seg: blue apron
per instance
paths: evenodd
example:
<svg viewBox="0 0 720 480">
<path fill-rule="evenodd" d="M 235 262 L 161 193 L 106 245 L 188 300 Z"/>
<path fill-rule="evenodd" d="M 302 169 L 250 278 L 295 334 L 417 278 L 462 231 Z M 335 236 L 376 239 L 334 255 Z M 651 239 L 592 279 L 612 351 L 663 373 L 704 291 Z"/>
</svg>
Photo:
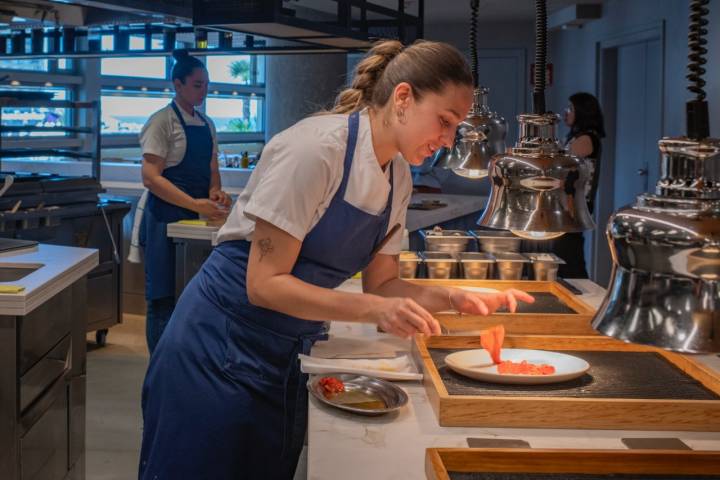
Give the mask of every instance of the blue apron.
<svg viewBox="0 0 720 480">
<path fill-rule="evenodd" d="M 175 248 L 171 239 L 167 238 L 167 224 L 181 220 L 199 218 L 197 213 L 166 202 L 150 192 L 144 212 L 141 244 L 144 249 L 144 258 L 146 282 L 146 299 L 152 300 L 175 296 Z M 206 119 L 200 116 L 205 124 L 201 126 L 188 126 L 174 101 L 171 105 L 183 128 L 186 139 L 186 149 L 184 157 L 178 165 L 165 169 L 162 175 L 182 191 L 194 198 L 208 198 L 210 185 L 213 144 L 212 133 Z"/>
<path fill-rule="evenodd" d="M 324 322 L 304 320 L 252 305 L 246 295 L 246 272 L 251 243 L 242 240 L 225 242 L 216 247 L 197 275 L 193 278 L 181 296 L 168 326 L 151 358 L 143 389 L 144 427 L 139 476 L 143 480 L 161 479 L 266 480 L 292 478 L 302 449 L 307 423 L 307 376 L 300 372 L 298 354 L 308 354 L 315 340 L 326 338 Z M 387 231 L 392 201 L 392 164 L 390 180 L 391 187 L 385 210 L 379 215 L 369 214 L 344 201 L 357 137 L 359 114 L 350 115 L 342 182 L 325 213 L 304 240 L 292 274 L 303 281 L 325 288 L 334 288 L 370 263 L 372 250 L 379 244 Z"/>
</svg>

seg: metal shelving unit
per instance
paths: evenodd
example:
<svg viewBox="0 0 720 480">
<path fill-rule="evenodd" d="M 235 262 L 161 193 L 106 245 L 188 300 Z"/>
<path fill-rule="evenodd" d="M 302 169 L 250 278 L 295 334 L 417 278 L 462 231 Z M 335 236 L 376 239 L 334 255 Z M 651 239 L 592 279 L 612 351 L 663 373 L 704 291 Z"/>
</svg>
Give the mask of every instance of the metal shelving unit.
<svg viewBox="0 0 720 480">
<path fill-rule="evenodd" d="M 98 101 L 84 102 L 78 102 L 62 100 L 32 99 L 19 98 L 7 96 L 0 96 L 0 172 L 2 168 L 2 158 L 12 158 L 36 156 L 83 159 L 92 159 L 91 176 L 99 182 L 101 173 L 101 129 L 100 106 Z M 85 109 L 92 109 L 94 114 L 94 126 L 51 127 L 35 126 L 13 126 L 3 125 L 3 110 L 9 107 L 18 107 L 61 108 L 78 110 Z M 57 148 L 2 148 L 3 132 L 57 132 L 94 135 L 94 142 L 93 151 L 87 152 Z"/>
</svg>

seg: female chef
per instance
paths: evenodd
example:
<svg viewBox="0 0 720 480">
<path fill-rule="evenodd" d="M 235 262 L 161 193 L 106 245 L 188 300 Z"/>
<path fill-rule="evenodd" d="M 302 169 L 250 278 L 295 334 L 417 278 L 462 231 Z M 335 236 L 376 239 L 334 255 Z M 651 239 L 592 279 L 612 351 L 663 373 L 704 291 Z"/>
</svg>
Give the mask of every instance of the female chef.
<svg viewBox="0 0 720 480">
<path fill-rule="evenodd" d="M 305 436 L 307 416 L 306 376 L 299 371 L 298 353 L 308 354 L 313 342 L 325 335 L 325 322 L 335 319 L 376 324 L 385 331 L 402 337 L 438 334 L 441 328 L 430 312 L 451 309 L 485 315 L 504 305 L 514 310 L 517 300 L 533 301 L 527 294 L 515 291 L 484 295 L 447 287 L 422 287 L 398 279 L 398 260 L 402 229 L 412 188 L 409 164 L 417 165 L 442 145 L 451 146 L 457 124 L 466 117 L 472 100 L 473 82 L 466 60 L 455 48 L 443 43 L 421 42 L 405 48 L 397 41 L 377 43 L 357 66 L 352 87 L 340 93 L 332 113 L 308 117 L 272 138 L 221 232 L 218 246 L 182 294 L 171 321 L 151 361 L 143 389 L 144 429 L 139 478 L 292 479 Z M 333 289 L 357 272 L 362 271 L 364 293 L 348 293 Z M 394 233 L 387 243 L 382 242 L 390 230 Z"/>
<path fill-rule="evenodd" d="M 175 250 L 172 241 L 166 236 L 167 224 L 184 219 L 197 219 L 199 215 L 215 220 L 225 217 L 231 198 L 222 191 L 217 158 L 217 146 L 215 128 L 211 121 L 194 108 L 203 103 L 207 95 L 208 73 L 203 63 L 183 50 L 173 52 L 176 62 L 172 70 L 172 79 L 176 94 L 171 103 L 151 116 L 141 131 L 140 140 L 143 154 L 142 171 L 143 183 L 149 191 L 142 220 L 141 241 L 144 251 L 146 285 L 145 289 L 147 305 L 146 332 L 148 347 L 151 353 L 167 324 L 175 306 Z"/>
</svg>

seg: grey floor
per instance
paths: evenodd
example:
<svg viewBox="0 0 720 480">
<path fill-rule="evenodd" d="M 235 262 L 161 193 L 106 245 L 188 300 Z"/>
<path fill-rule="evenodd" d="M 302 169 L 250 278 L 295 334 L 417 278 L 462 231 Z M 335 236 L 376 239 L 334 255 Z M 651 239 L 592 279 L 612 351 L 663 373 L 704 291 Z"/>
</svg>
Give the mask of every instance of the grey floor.
<svg viewBox="0 0 720 480">
<path fill-rule="evenodd" d="M 96 348 L 93 341 L 88 340 L 87 377 L 86 462 L 86 480 L 129 480 L 137 478 L 137 469 L 141 439 L 142 421 L 140 403 L 142 384 L 148 360 L 144 337 L 145 319 L 141 316 L 125 315 L 124 323 L 111 329 L 105 347 Z M 306 478 L 305 452 L 304 451 L 294 480 L 302 480 Z M 89 334 L 88 339 L 95 337 Z"/>
<path fill-rule="evenodd" d="M 144 317 L 126 316 L 122 324 L 111 329 L 108 338 L 108 344 L 101 348 L 94 348 L 94 343 L 88 342 L 87 377 L 86 456 L 86 480 L 127 480 L 136 478 L 141 438 L 142 419 L 140 405 L 141 388 L 148 360 L 144 339 Z"/>
</svg>

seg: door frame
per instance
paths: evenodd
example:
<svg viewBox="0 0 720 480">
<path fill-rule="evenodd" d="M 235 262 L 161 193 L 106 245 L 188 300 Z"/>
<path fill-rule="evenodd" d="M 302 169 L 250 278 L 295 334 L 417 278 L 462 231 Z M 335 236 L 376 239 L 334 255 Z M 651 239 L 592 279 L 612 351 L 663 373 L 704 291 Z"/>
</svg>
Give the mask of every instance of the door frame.
<svg viewBox="0 0 720 480">
<path fill-rule="evenodd" d="M 607 241 L 607 220 L 614 211 L 615 183 L 615 151 L 617 116 L 617 55 L 619 47 L 659 39 L 661 51 L 661 70 L 659 103 L 660 107 L 660 135 L 664 136 L 665 126 L 665 101 L 666 37 L 665 21 L 663 20 L 612 36 L 596 42 L 596 95 L 603 107 L 606 133 L 603 146 L 596 206 L 593 216 L 597 227 L 590 234 L 590 278 L 602 285 L 608 285 L 612 268 L 611 256 Z"/>
</svg>

